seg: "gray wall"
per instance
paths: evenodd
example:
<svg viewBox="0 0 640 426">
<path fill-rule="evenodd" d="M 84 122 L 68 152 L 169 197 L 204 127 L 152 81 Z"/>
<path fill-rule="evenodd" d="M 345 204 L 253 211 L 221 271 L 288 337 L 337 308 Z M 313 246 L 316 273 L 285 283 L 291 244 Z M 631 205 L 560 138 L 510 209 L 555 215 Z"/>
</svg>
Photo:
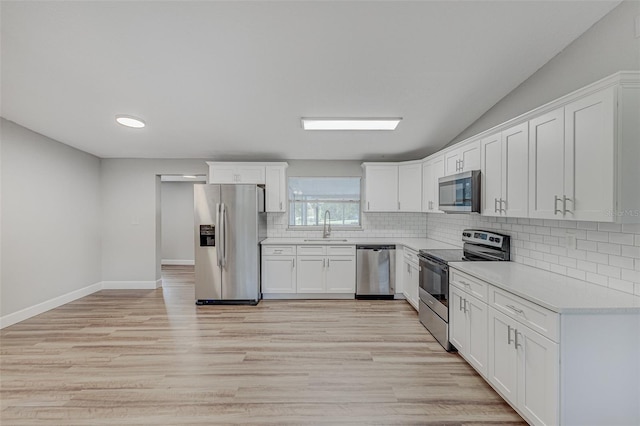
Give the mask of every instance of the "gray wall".
<svg viewBox="0 0 640 426">
<path fill-rule="evenodd" d="M 636 38 L 634 28 L 636 16 L 640 15 L 640 1 L 625 1 L 598 22 L 514 90 L 506 96 L 448 144 L 463 140 L 582 87 L 618 71 L 631 70 L 640 70 L 640 38 Z"/>
<path fill-rule="evenodd" d="M 162 255 L 163 263 L 171 264 L 174 261 L 181 261 L 194 262 L 194 211 L 193 182 L 161 182 L 161 213 L 162 217 L 161 224 Z"/>
<path fill-rule="evenodd" d="M 103 159 L 101 171 L 102 185 L 103 219 L 102 272 L 104 282 L 156 281 L 161 278 L 160 263 L 161 250 L 159 246 L 160 242 L 160 182 L 159 175 L 208 174 L 208 167 L 205 160 L 164 160 L 142 159 Z"/>
<path fill-rule="evenodd" d="M 14 123 L 0 119 L 2 145 L 1 150 L 2 235 L 1 248 L 0 316 L 4 316 L 100 282 L 101 278 L 101 241 L 102 225 L 100 193 L 100 159 L 31 131 Z"/>
</svg>

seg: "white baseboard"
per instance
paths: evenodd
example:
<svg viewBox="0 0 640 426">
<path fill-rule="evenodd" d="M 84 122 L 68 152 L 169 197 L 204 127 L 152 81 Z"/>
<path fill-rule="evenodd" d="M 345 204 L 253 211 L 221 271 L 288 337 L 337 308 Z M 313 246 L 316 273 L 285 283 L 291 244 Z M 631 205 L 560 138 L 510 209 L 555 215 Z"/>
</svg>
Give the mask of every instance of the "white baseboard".
<svg viewBox="0 0 640 426">
<path fill-rule="evenodd" d="M 4 328 L 40 314 L 65 304 L 81 298 L 96 292 L 102 289 L 102 283 L 100 282 L 88 286 L 37 304 L 7 315 L 0 317 L 0 329 Z"/>
<path fill-rule="evenodd" d="M 161 287 L 162 281 L 161 279 L 154 281 L 102 281 L 102 289 L 117 290 L 152 290 Z"/>
<path fill-rule="evenodd" d="M 161 262 L 162 265 L 176 265 L 176 266 L 180 265 L 191 266 L 195 265 L 195 261 L 194 260 L 184 259 L 162 259 Z"/>
</svg>

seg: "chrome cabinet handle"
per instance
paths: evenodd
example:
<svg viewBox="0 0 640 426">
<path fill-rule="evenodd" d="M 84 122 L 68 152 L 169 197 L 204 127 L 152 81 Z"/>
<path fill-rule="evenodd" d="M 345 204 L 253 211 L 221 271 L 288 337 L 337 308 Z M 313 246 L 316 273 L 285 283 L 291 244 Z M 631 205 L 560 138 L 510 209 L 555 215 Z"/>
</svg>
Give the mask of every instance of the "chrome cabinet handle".
<svg viewBox="0 0 640 426">
<path fill-rule="evenodd" d="M 563 214 L 569 213 L 573 213 L 571 211 L 566 208 L 566 205 L 567 201 L 572 202 L 573 202 L 571 198 L 567 197 L 565 196 L 567 195 L 563 195 Z"/>
<path fill-rule="evenodd" d="M 398 200 L 398 210 L 402 209 L 401 208 L 401 204 Z"/>
<path fill-rule="evenodd" d="M 463 280 L 459 280 L 460 283 L 466 286 L 471 286 L 471 284 Z"/>
<path fill-rule="evenodd" d="M 293 258 L 292 261 L 292 269 L 295 269 L 295 258 Z"/>
<path fill-rule="evenodd" d="M 562 201 L 562 199 L 556 195 L 554 195 L 554 215 L 558 214 L 559 213 L 563 213 L 563 210 L 559 209 L 557 209 L 557 205 L 558 201 Z"/>
<path fill-rule="evenodd" d="M 514 329 L 515 333 L 515 348 L 522 347 L 522 344 L 519 343 L 518 334 L 519 334 L 517 330 L 518 329 Z"/>
<path fill-rule="evenodd" d="M 501 197 L 499 201 L 500 205 L 500 211 L 506 213 L 506 200 L 503 200 Z M 505 207 L 503 210 L 502 206 L 504 202 Z"/>
<path fill-rule="evenodd" d="M 370 210 L 370 202 L 367 202 L 367 210 Z"/>
<path fill-rule="evenodd" d="M 323 268 L 327 267 L 326 266 L 326 259 L 323 259 Z"/>
<path fill-rule="evenodd" d="M 330 259 L 327 259 L 327 268 L 330 268 Z"/>
<path fill-rule="evenodd" d="M 519 314 L 523 314 L 524 316 L 524 311 L 515 307 L 516 306 L 510 305 L 506 305 L 507 308 L 509 308 L 515 312 Z"/>
<path fill-rule="evenodd" d="M 461 159 L 460 162 L 460 171 L 463 171 L 464 167 L 464 159 Z"/>
<path fill-rule="evenodd" d="M 512 328 L 509 324 L 508 327 L 508 344 L 509 346 L 512 342 L 511 335 Z M 513 330 L 515 330 L 514 328 Z"/>
<path fill-rule="evenodd" d="M 280 210 L 284 209 L 283 208 L 282 202 L 279 203 L 280 207 Z"/>
<path fill-rule="evenodd" d="M 467 306 L 467 302 L 468 302 L 465 298 L 464 300 L 464 313 L 466 314 L 468 311 Z"/>
<path fill-rule="evenodd" d="M 498 206 L 497 208 L 498 200 L 497 198 L 494 198 L 494 212 L 498 213 L 496 212 L 498 212 Z"/>
<path fill-rule="evenodd" d="M 461 297 L 459 297 L 459 311 L 463 311 L 462 302 L 463 302 L 463 298 Z"/>
</svg>

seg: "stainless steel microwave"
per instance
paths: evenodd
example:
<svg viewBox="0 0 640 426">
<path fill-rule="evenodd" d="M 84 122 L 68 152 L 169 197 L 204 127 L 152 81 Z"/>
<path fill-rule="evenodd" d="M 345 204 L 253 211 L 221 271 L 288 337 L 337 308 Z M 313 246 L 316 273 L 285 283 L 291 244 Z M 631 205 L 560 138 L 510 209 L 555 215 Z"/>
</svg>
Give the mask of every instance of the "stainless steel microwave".
<svg viewBox="0 0 640 426">
<path fill-rule="evenodd" d="M 439 209 L 447 213 L 480 213 L 481 203 L 481 184 L 480 179 L 481 173 L 479 169 L 450 176 L 439 178 Z"/>
</svg>

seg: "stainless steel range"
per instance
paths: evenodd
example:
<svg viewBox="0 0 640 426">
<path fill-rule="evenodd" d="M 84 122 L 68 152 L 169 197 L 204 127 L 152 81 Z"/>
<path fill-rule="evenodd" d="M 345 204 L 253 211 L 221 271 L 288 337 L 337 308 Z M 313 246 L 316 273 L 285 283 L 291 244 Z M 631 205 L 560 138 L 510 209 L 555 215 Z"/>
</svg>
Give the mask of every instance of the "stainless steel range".
<svg viewBox="0 0 640 426">
<path fill-rule="evenodd" d="M 456 350 L 449 341 L 448 323 L 449 319 L 448 307 L 449 295 L 449 262 L 464 261 L 510 261 L 510 236 L 482 230 L 467 229 L 462 232 L 463 249 L 425 250 L 420 250 L 419 255 L 420 268 L 419 307 L 419 317 L 421 322 L 447 351 Z"/>
</svg>

